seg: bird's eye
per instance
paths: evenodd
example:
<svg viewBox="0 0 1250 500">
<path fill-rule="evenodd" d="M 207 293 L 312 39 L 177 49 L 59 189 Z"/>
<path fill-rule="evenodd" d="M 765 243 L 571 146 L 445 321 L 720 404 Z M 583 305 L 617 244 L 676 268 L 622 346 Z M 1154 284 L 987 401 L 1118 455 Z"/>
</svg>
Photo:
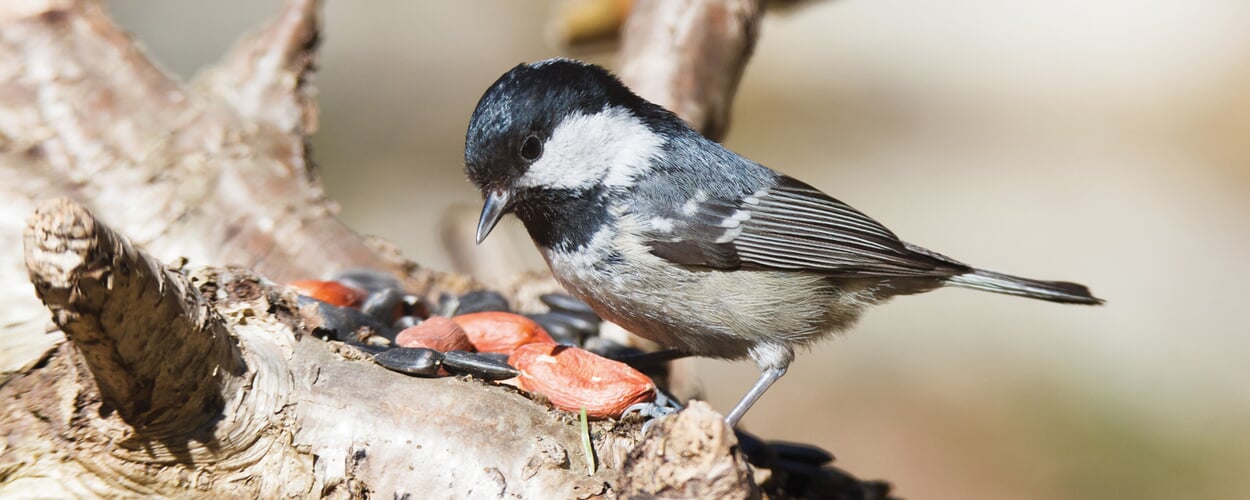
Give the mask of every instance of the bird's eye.
<svg viewBox="0 0 1250 500">
<path fill-rule="evenodd" d="M 542 153 L 542 142 L 535 136 L 530 134 L 523 142 L 520 149 L 520 157 L 526 161 L 532 162 L 538 159 Z"/>
</svg>

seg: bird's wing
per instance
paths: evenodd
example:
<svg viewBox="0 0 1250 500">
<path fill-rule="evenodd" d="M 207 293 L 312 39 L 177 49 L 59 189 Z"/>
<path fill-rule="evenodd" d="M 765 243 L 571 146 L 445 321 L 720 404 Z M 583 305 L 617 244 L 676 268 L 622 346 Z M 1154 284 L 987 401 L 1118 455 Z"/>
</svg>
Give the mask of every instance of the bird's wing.
<svg viewBox="0 0 1250 500">
<path fill-rule="evenodd" d="M 697 197 L 680 207 L 675 207 L 670 216 L 643 221 L 647 228 L 646 234 L 653 254 L 675 263 L 724 269 L 751 268 L 810 271 L 840 277 L 941 277 L 960 274 L 969 270 L 963 264 L 903 243 L 891 231 L 862 213 L 806 184 L 783 175 L 774 186 L 749 195 L 730 199 Z"/>
</svg>

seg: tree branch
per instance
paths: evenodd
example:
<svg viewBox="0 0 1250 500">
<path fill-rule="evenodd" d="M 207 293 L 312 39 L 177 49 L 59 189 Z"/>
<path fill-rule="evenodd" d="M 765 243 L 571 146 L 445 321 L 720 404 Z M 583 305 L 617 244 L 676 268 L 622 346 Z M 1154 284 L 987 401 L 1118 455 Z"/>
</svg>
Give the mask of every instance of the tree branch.
<svg viewBox="0 0 1250 500">
<path fill-rule="evenodd" d="M 755 45 L 763 12 L 762 0 L 637 0 L 623 30 L 619 75 L 629 87 L 644 97 L 672 111 L 713 140 L 721 140 L 728 129 L 730 108 L 739 82 Z"/>
<path fill-rule="evenodd" d="M 27 267 L 39 297 L 52 312 L 54 321 L 79 349 L 96 378 L 104 402 L 117 410 L 130 425 L 141 428 L 197 428 L 222 407 L 221 392 L 226 376 L 238 376 L 243 368 L 236 346 L 213 311 L 195 293 L 189 292 L 187 279 L 133 248 L 126 240 L 96 221 L 83 207 L 63 198 L 43 204 L 29 220 L 24 236 Z"/>
</svg>

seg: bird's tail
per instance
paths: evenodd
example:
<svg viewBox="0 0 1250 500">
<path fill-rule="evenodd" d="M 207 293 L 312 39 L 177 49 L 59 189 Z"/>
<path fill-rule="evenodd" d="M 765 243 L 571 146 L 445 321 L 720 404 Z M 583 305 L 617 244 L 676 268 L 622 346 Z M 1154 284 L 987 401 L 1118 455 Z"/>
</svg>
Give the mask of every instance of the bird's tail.
<svg viewBox="0 0 1250 500">
<path fill-rule="evenodd" d="M 1057 281 L 1044 281 L 1025 278 L 979 269 L 975 269 L 970 272 L 946 278 L 947 284 L 961 287 L 1063 303 L 1094 305 L 1103 304 L 1103 300 L 1093 296 L 1087 287 L 1077 283 Z"/>
</svg>

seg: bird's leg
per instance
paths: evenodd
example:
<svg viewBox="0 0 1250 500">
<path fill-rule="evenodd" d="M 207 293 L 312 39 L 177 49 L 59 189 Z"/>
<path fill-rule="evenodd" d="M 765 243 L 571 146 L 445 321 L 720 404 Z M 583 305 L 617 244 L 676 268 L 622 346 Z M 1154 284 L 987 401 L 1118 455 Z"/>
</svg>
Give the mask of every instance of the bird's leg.
<svg viewBox="0 0 1250 500">
<path fill-rule="evenodd" d="M 786 372 L 786 367 L 770 367 L 764 369 L 754 385 L 725 418 L 726 423 L 732 428 L 736 426 L 740 420 L 752 406 L 766 391 L 769 387 L 783 376 Z"/>
</svg>

